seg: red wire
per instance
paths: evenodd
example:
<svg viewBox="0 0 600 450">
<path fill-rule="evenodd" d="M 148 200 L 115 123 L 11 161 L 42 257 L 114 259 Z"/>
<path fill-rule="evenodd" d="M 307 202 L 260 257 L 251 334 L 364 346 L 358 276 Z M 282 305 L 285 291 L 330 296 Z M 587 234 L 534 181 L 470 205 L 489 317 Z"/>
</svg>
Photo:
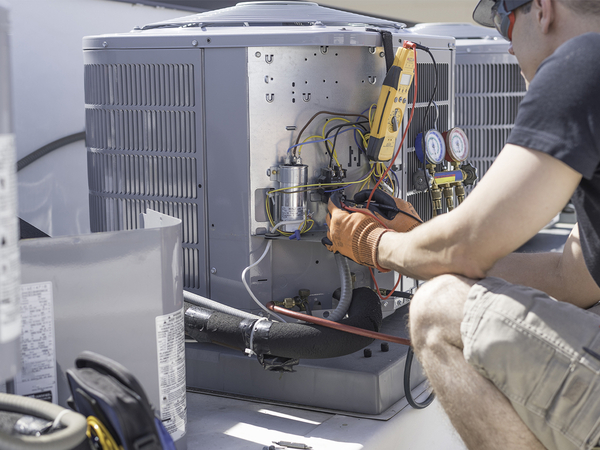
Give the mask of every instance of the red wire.
<svg viewBox="0 0 600 450">
<path fill-rule="evenodd" d="M 367 337 L 410 346 L 411 344 L 409 339 L 402 338 L 390 335 L 347 325 L 313 316 L 302 314 L 298 312 L 289 310 L 281 307 L 275 306 L 273 302 L 269 302 L 265 305 L 269 310 L 300 320 L 318 325 L 324 326 L 338 330 Z"/>
<path fill-rule="evenodd" d="M 417 58 L 416 46 L 414 43 L 410 43 L 414 51 L 415 77 L 414 75 L 415 86 L 413 100 L 413 105 L 409 119 L 401 140 L 401 141 L 391 162 L 388 166 L 384 173 L 377 182 L 370 195 L 367 202 L 367 211 L 374 193 L 383 179 L 385 178 L 398 156 L 401 150 L 413 118 L 414 112 L 416 108 L 416 102 L 418 90 L 418 81 Z M 390 298 L 400 282 L 402 276 L 399 276 L 395 286 L 385 298 L 381 296 L 377 282 L 374 275 L 373 270 L 369 268 L 372 279 L 375 285 L 377 294 L 381 300 L 386 300 Z M 380 223 L 385 226 L 385 225 L 372 214 L 378 221 Z"/>
<path fill-rule="evenodd" d="M 413 117 L 415 109 L 418 90 L 418 82 L 417 59 L 416 44 L 405 40 L 405 46 L 408 44 L 414 51 L 415 83 L 414 95 L 413 100 L 413 106 L 411 110 L 411 114 L 400 143 L 396 152 L 390 163 L 382 176 L 377 182 L 370 195 L 367 202 L 367 208 L 369 207 L 374 193 L 383 179 L 386 177 L 390 169 L 395 162 L 400 152 L 406 137 L 407 133 L 412 122 Z"/>
</svg>

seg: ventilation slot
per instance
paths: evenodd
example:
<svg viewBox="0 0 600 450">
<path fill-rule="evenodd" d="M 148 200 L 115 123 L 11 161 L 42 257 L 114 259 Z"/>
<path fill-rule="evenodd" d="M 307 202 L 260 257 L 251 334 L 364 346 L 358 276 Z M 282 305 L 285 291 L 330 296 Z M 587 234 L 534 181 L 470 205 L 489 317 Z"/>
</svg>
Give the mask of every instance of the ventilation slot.
<svg viewBox="0 0 600 450">
<path fill-rule="evenodd" d="M 429 102 L 435 82 L 435 71 L 432 63 L 417 63 L 418 93 L 417 103 Z M 445 63 L 437 63 L 438 72 L 436 93 L 434 99 L 437 102 L 449 100 L 449 86 L 448 82 L 449 72 L 449 64 Z M 412 105 L 414 94 L 414 78 L 409 92 L 408 99 L 408 103 Z"/>
<path fill-rule="evenodd" d="M 194 66 L 189 64 L 92 64 L 85 66 L 84 74 L 85 90 L 85 101 L 88 105 L 145 106 L 189 107 L 195 106 L 194 84 Z"/>
<path fill-rule="evenodd" d="M 456 125 L 464 129 L 470 141 L 471 148 L 469 162 L 477 168 L 480 180 L 486 172 L 505 144 L 516 119 L 519 105 L 526 91 L 526 86 L 518 65 L 514 63 L 492 63 L 462 64 L 458 63 L 456 67 Z M 471 191 L 472 187 L 467 187 L 467 192 Z"/>
<path fill-rule="evenodd" d="M 197 198 L 195 159 L 191 158 L 162 157 L 154 156 L 99 153 L 91 150 L 88 154 L 89 180 L 90 191 L 107 194 L 120 194 L 183 198 Z"/>
<path fill-rule="evenodd" d="M 158 151 L 178 153 L 196 153 L 195 116 L 194 111 L 120 110 L 87 108 L 86 113 L 86 139 L 88 148 L 128 151 Z"/>
</svg>

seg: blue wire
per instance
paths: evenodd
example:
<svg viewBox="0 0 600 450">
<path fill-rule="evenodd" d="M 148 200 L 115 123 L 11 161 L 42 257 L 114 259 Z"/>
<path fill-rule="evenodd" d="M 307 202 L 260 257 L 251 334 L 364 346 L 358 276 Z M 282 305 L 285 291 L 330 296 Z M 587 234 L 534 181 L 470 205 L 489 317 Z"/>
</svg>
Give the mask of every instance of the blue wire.
<svg viewBox="0 0 600 450">
<path fill-rule="evenodd" d="M 395 179 L 396 186 L 399 190 L 399 181 L 398 177 L 395 172 L 396 171 L 390 170 L 390 172 L 391 172 Z"/>
<path fill-rule="evenodd" d="M 323 191 L 326 193 L 330 193 L 346 189 L 347 186 L 345 186 L 343 187 L 331 190 Z"/>
<path fill-rule="evenodd" d="M 294 145 L 288 148 L 287 152 L 289 153 L 293 148 L 298 147 L 304 145 L 312 144 L 331 140 L 335 138 L 337 136 L 333 136 L 331 137 L 317 140 L 309 141 L 297 144 Z M 339 132 L 337 135 L 356 129 L 353 127 Z"/>
</svg>

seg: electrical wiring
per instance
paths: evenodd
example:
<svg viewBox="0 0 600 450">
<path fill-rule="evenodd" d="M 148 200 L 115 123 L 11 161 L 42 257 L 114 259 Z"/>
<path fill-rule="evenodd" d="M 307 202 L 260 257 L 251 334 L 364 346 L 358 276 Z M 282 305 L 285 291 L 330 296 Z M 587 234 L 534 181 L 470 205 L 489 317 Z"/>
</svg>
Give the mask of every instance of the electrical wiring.
<svg viewBox="0 0 600 450">
<path fill-rule="evenodd" d="M 241 276 L 242 283 L 253 300 L 258 306 L 269 314 L 272 315 L 282 322 L 286 322 L 283 318 L 273 312 L 265 307 L 256 297 L 252 291 L 246 280 L 246 275 L 248 271 L 259 264 L 266 256 L 270 250 L 272 246 L 272 240 L 268 240 L 266 247 L 263 253 L 259 259 L 255 262 L 243 270 Z M 284 225 L 302 224 L 305 221 L 288 221 L 284 222 L 280 222 L 273 227 L 271 231 L 273 232 L 278 230 L 278 228 Z"/>
<path fill-rule="evenodd" d="M 354 122 L 354 123 L 347 121 L 348 123 L 343 124 L 330 128 L 325 137 L 328 138 L 329 134 L 336 130 L 335 136 L 333 137 L 333 141 L 331 149 L 329 149 L 328 144 L 325 144 L 328 152 L 330 156 L 330 161 L 329 166 L 331 167 L 332 158 L 335 157 L 335 146 L 337 139 L 338 135 L 343 133 L 352 129 L 360 131 L 356 126 L 361 126 L 368 122 Z M 348 130 L 340 131 L 345 127 L 352 127 Z M 340 167 L 339 161 L 335 158 L 336 162 Z M 366 128 L 364 128 L 366 132 Z M 364 137 L 364 135 L 360 134 Z"/>
<path fill-rule="evenodd" d="M 275 225 L 272 217 L 269 199 L 274 193 L 280 192 L 284 193 L 289 190 L 295 190 L 291 193 L 303 192 L 297 189 L 308 188 L 313 188 L 308 190 L 319 189 L 328 186 L 336 186 L 335 190 L 344 189 L 348 186 L 362 182 L 363 178 L 355 181 L 342 183 L 332 183 L 320 184 L 305 185 L 282 188 L 269 191 L 265 197 L 265 206 L 268 218 L 271 226 Z M 314 220 L 310 219 L 306 219 L 310 222 L 309 228 L 305 229 L 305 224 L 300 232 L 304 233 L 310 230 L 314 225 Z M 277 230 L 280 234 L 288 236 L 293 233 L 288 233 Z M 371 171 L 364 176 L 367 178 L 371 175 Z M 343 187 L 338 188 L 341 184 L 343 184 Z"/>
<path fill-rule="evenodd" d="M 301 136 L 306 129 L 310 124 L 316 117 L 322 114 L 328 114 L 333 116 L 352 117 L 362 117 L 368 121 L 369 120 L 367 117 L 360 114 L 352 114 L 340 113 L 325 111 L 319 111 L 312 116 L 303 127 L 298 134 L 295 144 L 299 144 Z"/>
<path fill-rule="evenodd" d="M 337 137 L 337 135 L 334 137 L 328 138 L 324 138 L 311 141 L 307 141 L 297 144 L 290 146 L 287 151 L 288 155 L 289 155 L 291 151 L 299 147 L 302 147 L 303 145 L 319 143 L 320 142 L 324 142 L 328 141 Z M 337 164 L 341 166 L 337 160 L 336 156 L 335 158 L 330 152 L 330 158 L 331 158 L 335 159 Z M 347 129 L 349 130 L 344 130 L 337 134 L 339 134 L 344 133 L 348 131 L 352 131 L 352 129 Z"/>
<path fill-rule="evenodd" d="M 433 55 L 429 49 L 425 47 L 424 50 L 428 53 L 432 60 L 434 69 L 434 85 L 431 96 L 425 111 L 422 123 L 421 130 L 422 148 L 424 148 L 424 141 L 423 143 L 425 132 L 426 120 L 432 103 L 435 105 L 437 113 L 439 117 L 439 111 L 434 101 L 437 90 L 438 82 L 438 77 L 437 64 L 435 59 Z M 432 212 L 432 216 L 435 215 L 433 198 L 430 185 L 427 182 L 427 191 L 428 191 L 431 204 Z M 425 163 L 425 158 L 422 163 L 421 170 L 423 171 L 424 179 L 427 180 L 426 162 Z M 437 116 L 433 126 L 436 127 L 437 123 Z M 415 93 L 415 100 L 416 98 L 416 91 Z"/>
<path fill-rule="evenodd" d="M 94 416 L 88 416 L 87 419 L 88 428 L 87 429 L 86 434 L 89 439 L 97 439 L 101 449 L 104 450 L 123 450 L 122 446 L 118 445 L 115 439 L 105 426 L 99 419 Z"/>
</svg>

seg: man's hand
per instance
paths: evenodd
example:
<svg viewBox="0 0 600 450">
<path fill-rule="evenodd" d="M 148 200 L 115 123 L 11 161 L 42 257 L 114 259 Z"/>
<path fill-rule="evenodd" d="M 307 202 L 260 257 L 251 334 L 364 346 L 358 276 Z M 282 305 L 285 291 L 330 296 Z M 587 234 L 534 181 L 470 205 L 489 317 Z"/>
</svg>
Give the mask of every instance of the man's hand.
<svg viewBox="0 0 600 450">
<path fill-rule="evenodd" d="M 337 207 L 330 198 L 328 205 L 327 225 L 328 227 L 327 237 L 322 239 L 323 244 L 332 252 L 338 252 L 347 257 L 350 258 L 359 264 L 375 268 L 381 271 L 389 271 L 380 267 L 377 261 L 378 244 L 382 235 L 388 231 L 373 218 L 361 213 L 349 213 Z"/>
<path fill-rule="evenodd" d="M 423 222 L 416 211 L 410 203 L 404 200 L 390 196 L 383 191 L 378 189 L 374 192 L 368 209 L 374 213 L 377 218 L 379 218 L 386 227 L 397 232 L 408 232 Z M 366 204 L 372 190 L 368 189 L 355 193 L 354 200 L 356 204 Z"/>
</svg>

